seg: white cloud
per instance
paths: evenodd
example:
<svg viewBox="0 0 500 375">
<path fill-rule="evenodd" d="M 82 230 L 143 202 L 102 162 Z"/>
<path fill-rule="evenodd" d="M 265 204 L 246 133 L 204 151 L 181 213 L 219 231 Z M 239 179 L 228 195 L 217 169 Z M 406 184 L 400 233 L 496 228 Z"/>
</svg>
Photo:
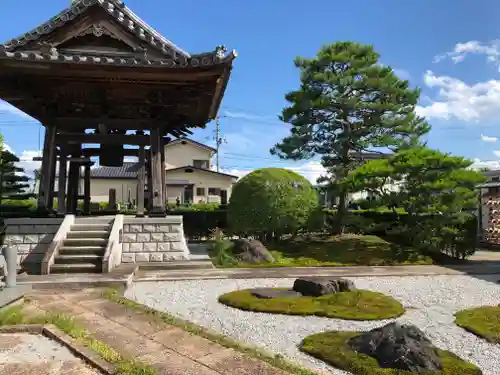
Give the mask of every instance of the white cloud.
<svg viewBox="0 0 500 375">
<path fill-rule="evenodd" d="M 225 110 L 224 113 L 223 117 L 253 121 L 262 121 L 277 120 L 277 117 L 262 115 L 246 112 L 242 111 L 230 110 Z"/>
<path fill-rule="evenodd" d="M 15 107 L 4 101 L 0 100 L 0 115 L 3 113 L 7 113 L 15 115 L 26 119 L 30 119 L 34 121 L 37 121 L 30 116 L 25 113 L 21 111 Z"/>
<path fill-rule="evenodd" d="M 463 61 L 467 55 L 475 54 L 476 55 L 485 55 L 488 62 L 496 64 L 500 66 L 500 40 L 495 40 L 488 43 L 484 43 L 477 41 L 470 41 L 463 43 L 457 43 L 452 51 L 439 55 L 434 58 L 434 62 L 437 63 L 449 58 L 455 63 L 459 63 Z"/>
<path fill-rule="evenodd" d="M 473 163 L 471 166 L 472 169 L 477 169 L 488 168 L 494 170 L 499 170 L 500 168 L 500 160 L 495 160 L 483 161 L 477 158 L 475 158 L 474 160 L 473 158 Z"/>
<path fill-rule="evenodd" d="M 317 179 L 321 176 L 325 174 L 325 170 L 320 162 L 311 161 L 298 166 L 283 167 L 287 169 L 294 171 L 303 176 L 307 179 L 313 184 L 317 184 Z M 221 170 L 221 172 L 237 176 L 240 178 L 253 171 L 249 170 L 231 169 L 229 168 Z"/>
<path fill-rule="evenodd" d="M 416 109 L 418 114 L 430 118 L 448 119 L 453 118 L 465 121 L 472 122 L 476 122 L 500 115 L 500 81 L 492 80 L 469 85 L 459 79 L 447 76 L 438 76 L 427 70 L 424 76 L 424 82 L 427 87 L 438 89 L 438 99 L 426 106 L 419 105 Z"/>
<path fill-rule="evenodd" d="M 399 78 L 405 80 L 409 80 L 411 79 L 411 75 L 410 74 L 407 70 L 394 68 L 393 71 Z"/>
<path fill-rule="evenodd" d="M 496 150 L 492 152 L 496 155 L 494 156 L 500 157 L 500 151 Z"/>
<path fill-rule="evenodd" d="M 493 137 L 482 135 L 481 136 L 481 140 L 487 142 L 492 142 L 492 143 L 497 141 L 498 139 L 497 137 Z"/>
</svg>

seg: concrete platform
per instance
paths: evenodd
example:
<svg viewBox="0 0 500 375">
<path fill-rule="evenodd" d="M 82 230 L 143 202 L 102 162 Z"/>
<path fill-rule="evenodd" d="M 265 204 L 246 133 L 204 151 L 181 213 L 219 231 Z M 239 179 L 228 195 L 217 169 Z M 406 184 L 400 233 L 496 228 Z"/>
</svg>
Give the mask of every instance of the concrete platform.
<svg viewBox="0 0 500 375">
<path fill-rule="evenodd" d="M 7 308 L 23 301 L 25 295 L 29 293 L 32 289 L 32 285 L 17 285 L 16 287 L 10 288 L 5 288 L 0 291 L 0 310 Z"/>
</svg>

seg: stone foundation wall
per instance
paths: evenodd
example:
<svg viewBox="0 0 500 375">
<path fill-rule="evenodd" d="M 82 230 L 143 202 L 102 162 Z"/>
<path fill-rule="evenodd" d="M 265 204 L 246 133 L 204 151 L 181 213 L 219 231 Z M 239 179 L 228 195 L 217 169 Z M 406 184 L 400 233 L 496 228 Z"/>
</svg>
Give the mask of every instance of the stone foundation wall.
<svg viewBox="0 0 500 375">
<path fill-rule="evenodd" d="M 63 218 L 17 218 L 13 219 L 6 219 L 4 223 L 6 227 L 6 232 L 3 244 L 16 247 L 18 254 L 17 265 L 30 271 L 34 268 L 39 270 L 44 255 L 63 221 Z"/>
<path fill-rule="evenodd" d="M 182 216 L 168 216 L 163 218 L 139 218 L 125 217 L 124 221 L 122 237 L 123 246 L 122 255 L 122 263 L 148 262 L 166 262 L 176 260 L 189 260 L 189 252 L 184 234 Z"/>
</svg>

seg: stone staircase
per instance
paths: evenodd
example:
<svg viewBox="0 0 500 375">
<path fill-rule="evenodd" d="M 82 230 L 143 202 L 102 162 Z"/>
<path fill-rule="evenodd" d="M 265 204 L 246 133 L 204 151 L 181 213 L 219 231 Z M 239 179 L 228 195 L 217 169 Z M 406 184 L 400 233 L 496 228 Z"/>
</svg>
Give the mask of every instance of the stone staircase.
<svg viewBox="0 0 500 375">
<path fill-rule="evenodd" d="M 114 215 L 107 217 L 76 218 L 61 246 L 54 259 L 54 263 L 50 268 L 50 274 L 58 273 L 60 274 L 79 273 L 102 273 L 103 259 L 109 239 L 110 233 L 114 219 Z"/>
</svg>

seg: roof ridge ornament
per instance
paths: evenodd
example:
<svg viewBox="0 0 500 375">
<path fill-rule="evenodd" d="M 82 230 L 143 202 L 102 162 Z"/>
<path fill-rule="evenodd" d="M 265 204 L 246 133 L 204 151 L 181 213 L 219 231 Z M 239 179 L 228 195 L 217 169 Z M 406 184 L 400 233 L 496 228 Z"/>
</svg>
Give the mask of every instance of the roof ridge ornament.
<svg viewBox="0 0 500 375">
<path fill-rule="evenodd" d="M 226 46 L 222 45 L 217 45 L 215 49 L 217 59 L 222 59 L 226 56 L 225 55 L 228 50 Z"/>
</svg>

